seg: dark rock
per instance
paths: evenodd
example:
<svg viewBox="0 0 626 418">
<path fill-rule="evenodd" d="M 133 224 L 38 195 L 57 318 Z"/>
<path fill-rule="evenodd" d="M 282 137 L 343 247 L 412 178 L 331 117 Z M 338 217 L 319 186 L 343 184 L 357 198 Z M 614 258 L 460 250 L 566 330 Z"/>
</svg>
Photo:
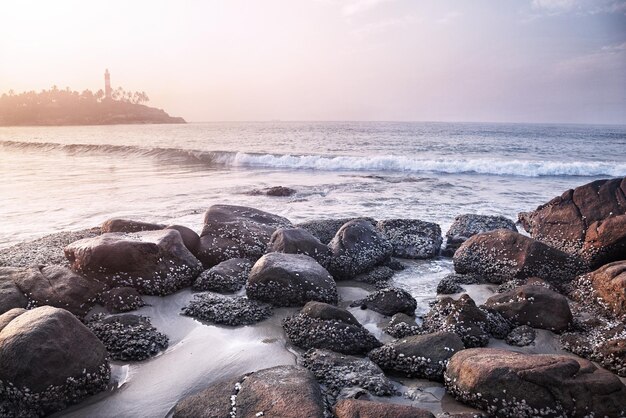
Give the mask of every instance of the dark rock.
<svg viewBox="0 0 626 418">
<path fill-rule="evenodd" d="M 214 383 L 204 390 L 179 401 L 174 410 L 173 417 L 178 418 L 257 417 L 262 416 L 268 417 L 297 418 L 303 417 L 314 418 L 321 418 L 325 417 L 321 390 L 312 373 L 301 366 L 278 366 L 272 368 L 260 370 L 237 378 Z"/>
<path fill-rule="evenodd" d="M 387 316 L 391 316 L 397 313 L 401 312 L 409 315 L 413 315 L 417 306 L 417 301 L 405 290 L 397 288 L 385 288 L 372 293 L 365 298 L 361 300 L 354 301 L 350 306 L 360 306 L 365 309 L 369 309 Z"/>
<path fill-rule="evenodd" d="M 392 246 L 372 225 L 368 220 L 353 220 L 343 225 L 329 244 L 332 256 L 329 269 L 335 278 L 341 280 L 346 280 L 351 279 L 359 274 L 364 273 L 370 270 L 375 266 L 384 262 L 391 256 L 392 250 Z"/>
<path fill-rule="evenodd" d="M 354 399 L 341 399 L 335 406 L 335 416 L 338 418 L 436 418 L 433 414 L 426 410 L 407 405 L 387 403 Z"/>
<path fill-rule="evenodd" d="M 626 177 L 607 180 L 598 180 L 570 190 L 542 205 L 532 212 L 519 214 L 519 220 L 532 237 L 567 253 L 580 256 L 588 262 L 592 269 L 609 262 L 624 259 L 626 255 L 626 198 Z"/>
<path fill-rule="evenodd" d="M 346 310 L 320 302 L 308 302 L 299 314 L 284 319 L 283 327 L 288 338 L 294 345 L 307 349 L 312 348 L 327 349 L 346 354 L 363 354 L 382 344 L 371 334 Z"/>
<path fill-rule="evenodd" d="M 75 316 L 63 309 L 46 306 L 25 312 L 14 319 L 0 332 L 0 410 L 3 416 L 35 416 L 53 413 L 105 389 L 109 383 L 110 371 L 105 347 Z"/>
<path fill-rule="evenodd" d="M 197 257 L 200 243 L 200 237 L 196 232 L 189 228 L 184 226 L 178 225 L 169 225 L 165 229 L 177 230 L 180 234 L 182 239 L 185 246 L 193 255 Z"/>
<path fill-rule="evenodd" d="M 326 245 L 321 243 L 318 239 L 305 229 L 297 228 L 278 228 L 272 235 L 267 250 L 269 252 L 277 252 L 293 254 L 302 254 L 307 255 L 313 258 L 319 263 L 327 269 L 330 259 L 330 251 Z"/>
<path fill-rule="evenodd" d="M 437 294 L 453 294 L 463 292 L 464 290 L 460 284 L 477 284 L 483 281 L 480 277 L 474 275 L 468 274 L 457 274 L 453 273 L 446 276 L 438 283 L 437 290 Z"/>
<path fill-rule="evenodd" d="M 262 256 L 266 251 L 271 236 L 278 227 L 291 227 L 291 222 L 282 217 L 256 209 L 247 207 L 227 205 L 212 205 L 204 215 L 204 226 L 200 238 L 198 257 L 207 269 L 231 258 L 247 258 L 255 260 Z"/>
<path fill-rule="evenodd" d="M 0 315 L 14 308 L 26 308 L 28 305 L 28 299 L 21 290 L 15 283 L 14 277 L 25 269 L 20 268 L 4 267 L 0 267 Z"/>
<path fill-rule="evenodd" d="M 393 383 L 386 377 L 381 369 L 369 359 L 346 355 L 327 350 L 314 349 L 303 353 L 300 364 L 313 372 L 317 380 L 326 386 L 333 396 L 337 396 L 341 391 L 346 389 L 361 388 L 377 396 L 388 396 L 396 393 Z"/>
<path fill-rule="evenodd" d="M 288 187 L 280 186 L 276 186 L 265 189 L 264 191 L 267 196 L 280 197 L 286 197 L 294 195 L 296 192 L 296 190 Z"/>
<path fill-rule="evenodd" d="M 571 297 L 580 302 L 586 305 L 593 305 L 598 308 L 606 315 L 617 317 L 626 317 L 626 261 L 618 261 L 603 266 L 593 272 L 579 277 L 572 282 L 573 291 Z"/>
<path fill-rule="evenodd" d="M 78 274 L 63 266 L 41 266 L 21 270 L 20 273 L 13 274 L 13 279 L 22 292 L 29 298 L 31 305 L 38 306 L 47 305 L 65 309 L 77 316 L 82 317 L 96 304 L 99 293 L 107 288 L 104 284 L 96 280 L 90 280 Z"/>
<path fill-rule="evenodd" d="M 395 338 L 403 338 L 407 336 L 414 335 L 421 333 L 422 329 L 417 324 L 414 318 L 410 316 L 403 313 L 398 313 L 393 315 L 389 323 L 383 330 Z"/>
<path fill-rule="evenodd" d="M 602 369 L 598 368 L 589 361 L 568 356 L 540 354 L 524 354 L 505 350 L 482 348 L 464 350 L 457 353 L 450 359 L 445 375 L 446 390 L 460 401 L 479 408 L 496 417 L 525 417 L 548 416 L 586 417 L 593 416 L 620 417 L 626 413 L 626 388 L 616 376 Z"/>
<path fill-rule="evenodd" d="M 304 229 L 310 232 L 314 236 L 318 238 L 323 244 L 329 244 L 332 239 L 333 239 L 340 228 L 346 223 L 356 219 L 362 219 L 367 221 L 374 226 L 376 225 L 377 221 L 371 218 L 343 218 L 341 219 L 334 219 L 314 220 L 301 223 L 296 225 L 296 227 Z"/>
<path fill-rule="evenodd" d="M 405 270 L 405 266 L 398 260 L 392 257 L 391 257 L 381 264 L 381 265 L 389 268 L 393 270 L 394 271 L 400 271 Z"/>
<path fill-rule="evenodd" d="M 260 258 L 255 264 L 250 272 L 246 290 L 248 297 L 271 303 L 278 306 L 294 306 L 303 305 L 307 302 L 313 300 L 336 304 L 338 296 L 335 282 L 330 274 L 311 257 L 299 254 L 269 253 Z"/>
<path fill-rule="evenodd" d="M 488 309 L 497 311 L 508 320 L 519 325 L 528 325 L 534 328 L 546 329 L 557 332 L 561 332 L 567 329 L 572 322 L 572 314 L 566 297 L 548 289 L 543 286 L 523 285 L 511 291 L 494 295 L 487 300 L 485 305 Z"/>
<path fill-rule="evenodd" d="M 252 263 L 249 259 L 235 258 L 224 261 L 209 269 L 204 271 L 196 280 L 193 285 L 193 290 L 208 291 L 212 291 L 224 293 L 233 293 L 238 291 L 245 285 L 252 267 Z"/>
<path fill-rule="evenodd" d="M 165 225 L 117 218 L 113 218 L 104 222 L 101 226 L 101 233 L 112 233 L 116 232 L 129 233 L 133 233 L 145 231 L 150 231 L 161 230 L 165 228 Z"/>
<path fill-rule="evenodd" d="M 413 219 L 391 219 L 379 221 L 377 227 L 384 237 L 388 239 L 393 248 L 393 256 L 402 258 L 417 259 L 425 259 L 434 257 L 438 255 L 442 244 L 441 228 L 437 224 Z"/>
<path fill-rule="evenodd" d="M 471 214 L 464 214 L 456 217 L 446 234 L 446 242 L 445 255 L 452 257 L 461 244 L 474 235 L 499 229 L 508 229 L 517 233 L 517 229 L 513 221 L 502 216 L 495 216 Z"/>
<path fill-rule="evenodd" d="M 583 270 L 581 262 L 576 258 L 533 239 L 506 229 L 494 231 L 475 235 L 463 243 L 454 254 L 454 265 L 456 273 L 467 274 L 477 274 L 494 283 L 500 283 L 512 279 L 524 279 L 530 277 L 538 277 L 546 280 L 551 283 L 563 283 L 570 280 Z"/>
<path fill-rule="evenodd" d="M 136 289 L 129 287 L 122 287 L 116 288 L 101 293 L 99 297 L 100 302 L 110 313 L 120 313 L 135 310 L 145 305 L 145 303 Z"/>
<path fill-rule="evenodd" d="M 356 281 L 371 284 L 380 289 L 388 287 L 388 281 L 392 278 L 395 273 L 392 269 L 386 266 L 378 266 L 367 272 L 358 275 L 353 279 Z"/>
<path fill-rule="evenodd" d="M 100 339 L 109 353 L 112 359 L 124 361 L 139 361 L 144 360 L 157 354 L 168 347 L 168 337 L 159 332 L 152 325 L 148 317 L 129 314 L 105 317 L 102 313 L 94 316 L 87 323 L 88 328 Z"/>
<path fill-rule="evenodd" d="M 534 342 L 536 335 L 535 330 L 531 327 L 527 325 L 522 325 L 515 328 L 507 335 L 506 339 L 506 343 L 510 345 L 521 347 L 530 345 Z"/>
<path fill-rule="evenodd" d="M 270 305 L 265 304 L 250 300 L 244 297 L 229 297 L 216 294 L 206 293 L 194 295 L 193 300 L 181 310 L 183 315 L 194 317 L 212 323 L 234 326 L 245 325 L 249 325 L 261 321 L 270 317 L 272 313 L 272 309 Z"/>
<path fill-rule="evenodd" d="M 187 286 L 202 272 L 202 265 L 189 251 L 184 245 L 180 233 L 174 230 L 137 232 L 136 234 L 108 233 L 95 238 L 81 240 L 66 246 L 65 253 L 73 270 L 114 287 L 128 286 L 137 289 L 141 294 L 156 295 L 167 295 Z"/>
<path fill-rule="evenodd" d="M 0 315 L 0 332 L 14 319 L 18 317 L 20 315 L 26 312 L 27 312 L 27 310 L 23 308 L 13 308 L 9 310 Z"/>
<path fill-rule="evenodd" d="M 404 374 L 410 377 L 418 377 L 441 381 L 449 358 L 456 352 L 464 349 L 463 343 L 457 334 L 449 332 L 438 332 L 434 333 L 409 336 L 392 342 L 371 351 L 368 356 L 384 370 Z"/>
</svg>

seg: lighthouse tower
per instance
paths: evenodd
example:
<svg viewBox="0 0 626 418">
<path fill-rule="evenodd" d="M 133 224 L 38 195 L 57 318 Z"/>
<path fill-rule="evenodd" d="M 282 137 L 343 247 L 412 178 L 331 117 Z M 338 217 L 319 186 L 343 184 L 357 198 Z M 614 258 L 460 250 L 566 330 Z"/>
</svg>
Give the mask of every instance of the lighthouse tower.
<svg viewBox="0 0 626 418">
<path fill-rule="evenodd" d="M 110 74 L 107 68 L 105 71 L 104 77 L 105 79 L 105 98 L 107 99 L 111 99 L 111 95 L 112 91 L 110 81 Z"/>
</svg>

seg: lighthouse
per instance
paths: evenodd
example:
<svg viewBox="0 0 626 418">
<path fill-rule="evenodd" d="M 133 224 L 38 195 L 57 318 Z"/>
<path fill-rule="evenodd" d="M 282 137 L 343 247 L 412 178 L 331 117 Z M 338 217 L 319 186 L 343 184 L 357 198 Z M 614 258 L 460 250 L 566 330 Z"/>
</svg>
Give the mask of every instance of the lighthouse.
<svg viewBox="0 0 626 418">
<path fill-rule="evenodd" d="M 105 72 L 104 76 L 105 80 L 105 98 L 107 99 L 111 99 L 111 95 L 112 91 L 110 81 L 110 74 L 108 69 L 106 69 Z"/>
</svg>

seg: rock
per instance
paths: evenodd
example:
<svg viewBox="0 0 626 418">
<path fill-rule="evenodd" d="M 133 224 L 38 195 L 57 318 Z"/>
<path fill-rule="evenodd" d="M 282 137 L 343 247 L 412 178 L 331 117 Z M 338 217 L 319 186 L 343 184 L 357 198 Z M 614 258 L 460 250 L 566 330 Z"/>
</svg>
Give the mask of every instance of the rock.
<svg viewBox="0 0 626 418">
<path fill-rule="evenodd" d="M 264 191 L 267 196 L 280 197 L 286 197 L 294 195 L 296 192 L 296 190 L 288 187 L 280 186 L 276 186 L 265 189 Z"/>
<path fill-rule="evenodd" d="M 413 315 L 417 306 L 417 301 L 405 290 L 397 288 L 385 288 L 372 293 L 365 298 L 361 300 L 354 301 L 350 306 L 360 306 L 364 309 L 369 309 L 387 316 L 391 316 L 397 313 L 401 312 L 409 315 Z"/>
<path fill-rule="evenodd" d="M 336 279 L 343 280 L 351 279 L 360 274 L 368 271 L 387 260 L 391 256 L 392 250 L 392 246 L 372 225 L 368 220 L 353 220 L 343 225 L 332 240 L 328 245 L 332 254 L 329 270 Z"/>
<path fill-rule="evenodd" d="M 589 274 L 583 275 L 578 278 L 572 283 L 572 287 L 575 289 L 572 295 L 573 298 L 585 304 L 593 304 L 605 314 L 617 317 L 626 317 L 626 261 L 618 261 L 603 266 Z"/>
<path fill-rule="evenodd" d="M 463 243 L 455 253 L 453 259 L 456 272 L 462 274 L 474 274 L 484 277 L 491 282 L 498 284 L 511 279 L 522 279 L 535 276 L 546 280 L 551 283 L 563 283 L 570 280 L 583 270 L 581 263 L 576 258 L 533 239 L 506 229 L 501 229 L 494 231 L 475 235 Z"/>
<path fill-rule="evenodd" d="M 371 218 L 343 218 L 341 219 L 334 219 L 314 220 L 301 223 L 296 225 L 296 227 L 304 229 L 310 232 L 314 236 L 318 238 L 323 244 L 329 244 L 341 227 L 348 222 L 357 219 L 362 219 L 367 221 L 374 226 L 378 222 Z"/>
<path fill-rule="evenodd" d="M 145 303 L 136 289 L 129 287 L 122 287 L 116 288 L 101 293 L 99 297 L 100 302 L 110 313 L 120 313 L 135 310 L 145 305 Z"/>
<path fill-rule="evenodd" d="M 14 319 L 18 317 L 20 315 L 26 312 L 27 312 L 27 310 L 23 308 L 13 308 L 0 315 L 0 332 Z"/>
<path fill-rule="evenodd" d="M 379 221 L 376 228 L 389 240 L 393 248 L 393 256 L 402 258 L 417 259 L 424 259 L 434 257 L 438 255 L 442 244 L 441 228 L 437 224 L 414 219 L 392 219 Z"/>
<path fill-rule="evenodd" d="M 175 230 L 179 232 L 185 246 L 193 255 L 197 257 L 200 244 L 200 237 L 196 232 L 189 228 L 184 226 L 178 225 L 168 225 L 165 229 Z"/>
<path fill-rule="evenodd" d="M 453 294 L 463 292 L 464 290 L 461 284 L 477 284 L 483 282 L 482 278 L 474 275 L 468 274 L 457 274 L 453 273 L 446 276 L 438 283 L 437 290 L 437 294 Z"/>
<path fill-rule="evenodd" d="M 581 256 L 594 268 L 611 261 L 625 258 L 626 228 L 616 229 L 617 225 L 625 225 L 626 218 L 619 219 L 626 214 L 626 177 L 608 180 L 598 180 L 567 191 L 531 212 L 519 214 L 519 220 L 532 237 L 568 253 Z M 603 222 L 613 224 L 610 228 L 602 227 Z"/>
<path fill-rule="evenodd" d="M 28 297 L 32 305 L 39 306 L 47 305 L 65 309 L 77 316 L 82 317 L 96 304 L 99 293 L 105 290 L 106 286 L 98 281 L 85 278 L 63 266 L 40 266 L 21 270 L 20 273 L 13 274 L 13 279 L 22 292 Z"/>
<path fill-rule="evenodd" d="M 414 335 L 421 333 L 422 329 L 417 324 L 414 318 L 403 313 L 395 313 L 392 317 L 389 323 L 383 330 L 395 338 L 403 338 L 407 336 Z"/>
<path fill-rule="evenodd" d="M 331 275 L 311 257 L 299 254 L 269 253 L 260 258 L 255 264 L 251 270 L 246 288 L 246 292 L 249 298 L 271 303 L 278 306 L 294 306 L 303 305 L 307 302 L 313 300 L 335 304 L 337 303 L 337 292 L 336 285 Z"/>
<path fill-rule="evenodd" d="M 303 254 L 311 257 L 327 269 L 330 259 L 330 251 L 326 245 L 321 243 L 316 237 L 306 230 L 299 228 L 278 228 L 272 235 L 267 250 L 269 252 L 277 252 L 293 254 Z"/>
<path fill-rule="evenodd" d="M 261 370 L 238 378 L 214 383 L 204 390 L 179 401 L 174 409 L 173 418 L 256 417 L 263 416 L 267 417 L 298 418 L 302 417 L 319 418 L 324 418 L 324 409 L 321 391 L 319 386 L 311 372 L 300 366 L 279 366 Z"/>
<path fill-rule="evenodd" d="M 376 288 L 381 289 L 388 287 L 388 282 L 396 272 L 389 267 L 385 266 L 378 266 L 367 272 L 357 275 L 353 280 L 374 285 Z"/>
<path fill-rule="evenodd" d="M 485 306 L 489 309 L 494 310 L 513 323 L 520 325 L 528 325 L 534 328 L 547 329 L 556 332 L 561 332 L 565 330 L 571 325 L 573 317 L 566 297 L 544 287 L 545 286 L 524 285 L 511 291 L 494 295 L 486 301 Z"/>
<path fill-rule="evenodd" d="M 194 299 L 186 306 L 182 310 L 183 315 L 194 317 L 212 323 L 234 326 L 245 325 L 249 325 L 269 318 L 272 314 L 272 307 L 243 297 L 228 297 L 220 295 L 208 293 L 194 295 Z"/>
<path fill-rule="evenodd" d="M 26 308 L 28 304 L 28 299 L 21 290 L 15 283 L 14 279 L 15 275 L 24 270 L 22 268 L 0 267 L 0 314 L 3 314 L 14 308 Z"/>
<path fill-rule="evenodd" d="M 247 258 L 255 260 L 262 256 L 266 251 L 271 236 L 278 227 L 291 227 L 291 222 L 282 217 L 256 209 L 247 207 L 227 205 L 212 205 L 204 215 L 204 226 L 200 238 L 198 257 L 207 269 L 231 258 Z"/>
<path fill-rule="evenodd" d="M 401 271 L 405 270 L 405 267 L 403 263 L 398 260 L 392 257 L 389 258 L 389 259 L 384 262 L 381 266 L 387 267 L 394 271 Z"/>
<path fill-rule="evenodd" d="M 335 406 L 335 416 L 338 418 L 436 418 L 433 414 L 426 410 L 414 407 L 409 405 L 395 404 L 384 402 L 367 401 L 355 399 L 341 399 Z"/>
<path fill-rule="evenodd" d="M 0 410 L 4 416 L 33 416 L 50 414 L 80 401 L 86 397 L 105 390 L 109 382 L 110 371 L 105 347 L 74 315 L 63 309 L 46 306 L 25 312 L 14 319 L 0 332 Z"/>
<path fill-rule="evenodd" d="M 353 315 L 345 310 L 325 303 L 315 302 L 308 302 L 299 314 L 285 318 L 283 322 L 283 327 L 288 338 L 296 346 L 307 349 L 312 348 L 327 349 L 346 354 L 363 354 L 382 344 L 355 319 Z"/>
<path fill-rule="evenodd" d="M 508 229 L 517 233 L 517 229 L 513 221 L 503 216 L 495 216 L 471 214 L 463 214 L 456 217 L 446 234 L 446 247 L 443 255 L 452 257 L 461 244 L 474 235 L 499 229 Z"/>
<path fill-rule="evenodd" d="M 536 336 L 535 330 L 531 327 L 527 325 L 522 325 L 515 328 L 507 335 L 506 339 L 506 343 L 510 345 L 521 347 L 526 346 L 533 344 Z"/>
<path fill-rule="evenodd" d="M 563 355 L 525 354 L 499 349 L 481 348 L 464 350 L 456 354 L 450 359 L 445 375 L 446 389 L 458 400 L 481 409 L 496 417 L 513 417 L 560 416 L 577 417 L 598 416 L 617 417 L 624 416 L 626 409 L 626 388 L 617 377 L 585 360 Z"/>
<path fill-rule="evenodd" d="M 165 225 L 131 220 L 118 218 L 112 218 L 104 222 L 101 226 L 101 233 L 111 233 L 116 232 L 129 233 L 133 233 L 145 231 L 153 231 L 165 229 Z"/>
<path fill-rule="evenodd" d="M 140 361 L 154 356 L 168 347 L 168 340 L 167 336 L 157 331 L 152 325 L 148 317 L 129 314 L 117 316 L 110 316 L 106 317 L 102 314 L 96 314 L 87 323 L 88 328 L 100 339 L 109 353 L 112 359 L 123 361 Z"/>
<path fill-rule="evenodd" d="M 405 374 L 409 377 L 418 377 L 441 381 L 449 358 L 455 353 L 465 348 L 459 336 L 450 332 L 434 332 L 436 333 L 409 336 L 392 342 L 371 351 L 368 356 L 384 370 Z"/>
<path fill-rule="evenodd" d="M 91 278 L 96 279 L 113 287 L 129 286 L 135 288 L 142 294 L 155 295 L 167 295 L 187 286 L 202 272 L 202 265 L 189 251 L 184 245 L 180 233 L 174 230 L 161 230 L 135 233 L 136 234 L 107 233 L 95 238 L 81 240 L 66 246 L 65 253 L 73 270 Z"/>
<path fill-rule="evenodd" d="M 233 293 L 238 291 L 245 285 L 253 265 L 250 260 L 241 258 L 234 258 L 222 262 L 211 268 L 203 272 L 196 280 L 193 285 L 193 290 L 207 291 L 211 291 L 223 293 Z"/>
<path fill-rule="evenodd" d="M 369 359 L 346 355 L 327 350 L 313 349 L 303 353 L 300 364 L 312 372 L 320 383 L 324 384 L 333 396 L 337 396 L 343 389 L 361 388 L 377 396 L 389 396 L 397 393 L 394 384 L 386 377 L 381 369 Z"/>
</svg>

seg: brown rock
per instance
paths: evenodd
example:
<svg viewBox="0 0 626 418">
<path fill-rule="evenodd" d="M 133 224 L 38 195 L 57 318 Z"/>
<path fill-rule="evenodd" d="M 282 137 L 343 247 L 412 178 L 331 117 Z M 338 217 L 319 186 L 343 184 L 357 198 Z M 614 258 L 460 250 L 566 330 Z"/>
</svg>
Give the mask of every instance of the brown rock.
<svg viewBox="0 0 626 418">
<path fill-rule="evenodd" d="M 590 281 L 591 286 L 595 294 L 587 296 L 596 303 L 600 303 L 614 315 L 618 317 L 626 315 L 626 261 L 618 261 L 606 265 L 585 276 L 581 279 Z M 597 300 L 594 296 L 601 298 L 601 301 Z"/>
<path fill-rule="evenodd" d="M 196 232 L 189 228 L 184 226 L 178 225 L 171 225 L 164 228 L 167 229 L 177 230 L 180 234 L 182 238 L 184 244 L 191 253 L 196 257 L 199 248 L 200 242 L 200 237 Z"/>
<path fill-rule="evenodd" d="M 427 410 L 421 409 L 406 405 L 370 401 L 366 401 L 355 399 L 341 399 L 335 406 L 335 414 L 337 418 L 434 418 L 435 416 Z"/>
<path fill-rule="evenodd" d="M 24 271 L 24 268 L 4 267 L 0 267 L 0 315 L 14 308 L 26 308 L 28 304 L 28 300 L 21 290 L 15 283 L 14 276 L 20 272 Z"/>
<path fill-rule="evenodd" d="M 133 233 L 137 232 L 146 231 L 160 230 L 166 227 L 164 225 L 144 222 L 125 219 L 117 218 L 113 218 L 104 222 L 101 226 L 101 233 L 121 232 L 126 233 Z"/>
<path fill-rule="evenodd" d="M 0 332 L 14 319 L 18 317 L 20 315 L 28 311 L 25 310 L 27 309 L 19 308 L 13 308 L 6 312 L 1 315 L 0 316 Z"/>
</svg>

